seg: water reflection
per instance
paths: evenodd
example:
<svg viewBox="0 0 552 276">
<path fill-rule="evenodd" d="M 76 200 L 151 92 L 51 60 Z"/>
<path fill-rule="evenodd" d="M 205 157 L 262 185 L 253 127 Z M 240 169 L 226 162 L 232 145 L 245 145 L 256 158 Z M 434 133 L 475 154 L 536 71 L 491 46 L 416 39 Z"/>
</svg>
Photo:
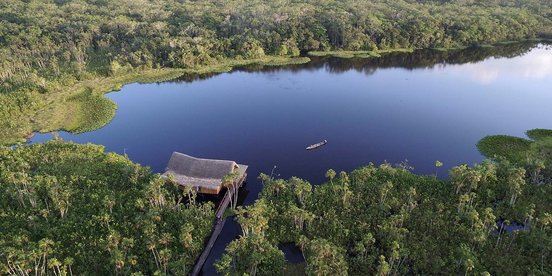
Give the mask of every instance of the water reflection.
<svg viewBox="0 0 552 276">
<path fill-rule="evenodd" d="M 469 75 L 476 81 L 482 84 L 490 84 L 505 78 L 518 78 L 540 80 L 552 76 L 552 57 L 549 51 L 550 47 L 542 46 L 528 53 L 523 56 L 515 57 L 510 60 L 497 58 L 492 58 L 483 63 L 472 63 L 459 66 L 455 66 L 449 71 L 458 74 L 465 74 Z"/>
<path fill-rule="evenodd" d="M 412 53 L 388 53 L 379 58 L 354 58 L 348 59 L 311 57 L 311 62 L 306 64 L 279 66 L 266 66 L 255 64 L 235 68 L 234 72 L 257 72 L 272 73 L 284 71 L 291 72 L 314 71 L 323 68 L 328 72 L 338 74 L 353 70 L 370 76 L 379 70 L 391 68 L 400 68 L 409 70 L 422 69 L 436 69 L 441 70 L 446 67 L 459 68 L 454 70 L 462 74 L 467 73 L 472 75 L 474 79 L 485 84 L 494 81 L 500 76 L 506 75 L 511 76 L 521 76 L 525 78 L 544 78 L 552 74 L 552 57 L 549 53 L 552 44 L 544 42 L 536 46 L 531 42 L 526 42 L 490 47 L 472 47 L 465 49 L 443 51 L 426 49 L 422 50 L 417 50 Z M 209 73 L 207 74 L 191 74 L 185 75 L 170 82 L 192 82 L 198 80 L 204 80 L 214 77 L 218 73 Z M 510 58 L 517 58 L 516 62 L 509 61 Z M 479 63 L 485 59 L 487 63 Z"/>
</svg>

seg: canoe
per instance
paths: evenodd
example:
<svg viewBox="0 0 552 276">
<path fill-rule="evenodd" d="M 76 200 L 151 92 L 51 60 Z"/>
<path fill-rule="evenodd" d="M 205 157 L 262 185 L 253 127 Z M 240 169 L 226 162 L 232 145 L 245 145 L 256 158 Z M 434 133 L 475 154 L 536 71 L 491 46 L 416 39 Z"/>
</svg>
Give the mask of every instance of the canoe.
<svg viewBox="0 0 552 276">
<path fill-rule="evenodd" d="M 326 140 L 323 141 L 315 144 L 313 144 L 311 145 L 306 148 L 306 150 L 312 150 L 320 147 L 326 145 L 328 141 Z"/>
</svg>

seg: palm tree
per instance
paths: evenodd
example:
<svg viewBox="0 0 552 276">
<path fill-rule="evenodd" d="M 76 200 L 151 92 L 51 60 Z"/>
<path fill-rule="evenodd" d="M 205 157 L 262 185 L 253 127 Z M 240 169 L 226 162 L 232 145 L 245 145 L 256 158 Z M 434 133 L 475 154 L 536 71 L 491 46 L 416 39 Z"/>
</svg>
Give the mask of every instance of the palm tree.
<svg viewBox="0 0 552 276">
<path fill-rule="evenodd" d="M 381 255 L 380 254 L 379 260 L 379 264 L 377 268 L 377 274 L 378 276 L 382 276 L 389 275 L 390 271 L 390 267 L 386 260 L 385 256 Z"/>
<path fill-rule="evenodd" d="M 329 179 L 332 184 L 333 184 L 333 178 L 335 178 L 336 174 L 336 172 L 332 169 L 330 169 L 326 172 L 325 177 Z"/>
<path fill-rule="evenodd" d="M 228 194 L 229 192 L 231 207 L 233 209 L 235 209 L 237 205 L 238 195 L 238 189 L 239 189 L 237 181 L 236 181 L 239 176 L 239 172 L 232 172 L 223 177 L 222 181 L 225 188 L 227 188 Z"/>
<path fill-rule="evenodd" d="M 443 166 L 443 163 L 441 161 L 437 160 L 436 160 L 435 164 L 436 170 L 436 177 L 438 177 L 438 169 Z"/>
<path fill-rule="evenodd" d="M 339 175 L 340 177 L 341 184 L 344 185 L 349 183 L 349 178 L 346 172 L 342 171 L 341 171 Z"/>
</svg>

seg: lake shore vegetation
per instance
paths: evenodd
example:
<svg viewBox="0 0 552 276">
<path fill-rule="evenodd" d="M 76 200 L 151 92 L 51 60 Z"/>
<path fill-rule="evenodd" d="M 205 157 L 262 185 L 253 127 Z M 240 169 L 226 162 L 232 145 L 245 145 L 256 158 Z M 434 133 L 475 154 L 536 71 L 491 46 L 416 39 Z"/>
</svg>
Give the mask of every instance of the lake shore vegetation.
<svg viewBox="0 0 552 276">
<path fill-rule="evenodd" d="M 252 206 L 238 207 L 236 219 L 242 230 L 240 237 L 229 244 L 224 254 L 215 266 L 222 275 L 235 275 L 255 272 L 259 275 L 280 275 L 291 267 L 297 275 L 402 275 L 414 274 L 491 275 L 552 274 L 552 264 L 548 261 L 552 256 L 552 205 L 549 199 L 552 194 L 552 181 L 534 184 L 529 171 L 506 160 L 498 162 L 486 161 L 472 167 L 462 165 L 451 168 L 448 180 L 440 180 L 433 176 L 418 176 L 409 171 L 407 167 L 384 164 L 380 166 L 369 165 L 348 173 L 328 171 L 328 182 L 318 186 L 297 178 L 273 179 L 266 175 L 261 175 L 264 186 L 259 198 Z M 304 259 L 303 265 L 282 264 L 284 256 L 278 245 L 292 243 L 302 252 Z M 540 156 L 541 160 L 550 164 L 551 157 Z"/>
<path fill-rule="evenodd" d="M 0 232 L 0 274 L 7 275 L 154 275 L 163 274 L 184 275 L 190 272 L 206 241 L 211 232 L 215 216 L 213 203 L 196 203 L 194 191 L 180 189 L 177 185 L 151 172 L 148 168 L 133 163 L 125 157 L 112 153 L 104 153 L 103 146 L 91 145 L 81 145 L 55 140 L 42 144 L 12 148 L 0 147 Z"/>
<path fill-rule="evenodd" d="M 530 180 L 534 184 L 540 184 L 552 182 L 552 130 L 548 129 L 533 129 L 527 131 L 526 135 L 529 139 L 505 135 L 493 135 L 485 137 L 479 141 L 477 146 L 480 152 L 488 158 L 499 161 L 505 160 L 525 169 Z"/>
<path fill-rule="evenodd" d="M 62 130 L 77 133 L 95 130 L 104 126 L 112 120 L 117 108 L 116 104 L 104 96 L 105 93 L 119 90 L 125 85 L 131 83 L 147 83 L 169 81 L 188 75 L 205 75 L 229 72 L 235 67 L 256 64 L 263 66 L 279 66 L 291 64 L 301 64 L 311 61 L 306 57 L 274 57 L 266 56 L 262 58 L 243 60 L 229 60 L 214 64 L 185 69 L 166 68 L 158 69 L 140 69 L 128 68 L 112 76 L 98 76 L 80 81 L 75 80 L 63 84 L 59 84 L 48 93 L 36 93 L 28 91 L 22 93 L 4 94 L 0 93 L 0 133 L 0 145 L 6 145 L 25 142 L 34 132 L 48 132 Z"/>
</svg>

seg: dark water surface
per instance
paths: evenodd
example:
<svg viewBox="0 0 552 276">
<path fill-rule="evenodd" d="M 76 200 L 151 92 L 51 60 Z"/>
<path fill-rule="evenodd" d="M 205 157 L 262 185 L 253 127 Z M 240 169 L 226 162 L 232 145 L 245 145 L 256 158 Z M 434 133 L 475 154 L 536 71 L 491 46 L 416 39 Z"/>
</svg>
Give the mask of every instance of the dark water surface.
<svg viewBox="0 0 552 276">
<path fill-rule="evenodd" d="M 256 178 L 261 172 L 269 173 L 277 165 L 275 173 L 281 177 L 298 176 L 317 184 L 323 181 L 325 170 L 348 171 L 371 162 L 378 164 L 383 162 L 398 163 L 408 160 L 416 173 L 445 175 L 450 167 L 464 163 L 472 164 L 483 159 L 475 147 L 478 140 L 489 134 L 523 135 L 528 128 L 552 128 L 552 51 L 549 46 L 516 44 L 492 48 L 481 48 L 450 52 L 420 51 L 410 54 L 392 54 L 376 59 L 316 59 L 308 64 L 283 67 L 243 68 L 227 73 L 194 80 L 193 77 L 179 81 L 156 84 L 131 84 L 107 96 L 119 105 L 117 115 L 108 126 L 92 132 L 76 135 L 63 132 L 59 134 L 64 140 L 105 145 L 106 150 L 128 155 L 133 161 L 150 167 L 156 172 L 163 172 L 173 150 L 199 157 L 234 160 L 250 166 L 245 205 L 254 202 L 261 187 Z M 206 275 L 213 274 L 212 262 L 220 256 L 226 244 L 240 232 L 235 222 L 229 220 L 204 269 Z M 315 151 L 305 151 L 305 146 L 325 139 L 329 141 L 327 145 Z M 52 138 L 52 134 L 37 134 L 31 142 L 42 142 Z M 435 169 L 436 159 L 444 163 L 443 168 Z"/>
</svg>

